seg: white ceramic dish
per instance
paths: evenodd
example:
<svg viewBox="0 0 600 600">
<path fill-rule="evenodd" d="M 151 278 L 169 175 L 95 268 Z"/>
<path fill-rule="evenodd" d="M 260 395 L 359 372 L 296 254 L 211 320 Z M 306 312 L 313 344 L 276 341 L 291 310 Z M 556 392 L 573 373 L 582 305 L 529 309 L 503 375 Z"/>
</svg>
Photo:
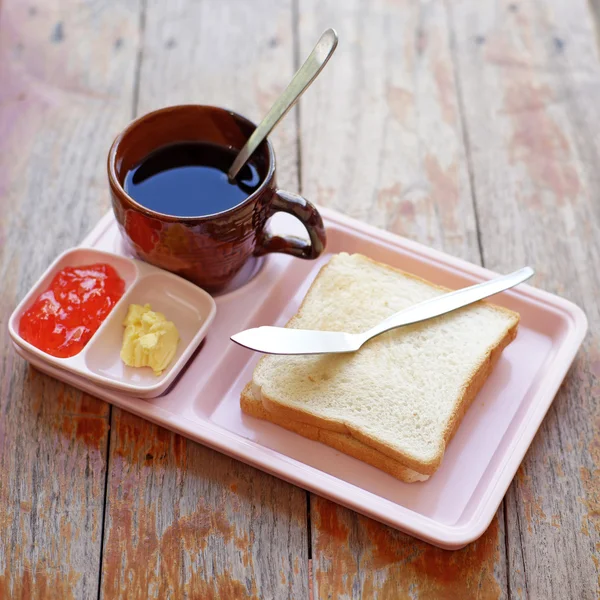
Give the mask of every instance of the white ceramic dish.
<svg viewBox="0 0 600 600">
<path fill-rule="evenodd" d="M 164 393 L 201 343 L 216 313 L 216 305 L 212 297 L 200 288 L 177 276 L 140 261 L 91 248 L 74 248 L 60 255 L 50 266 L 14 311 L 9 321 L 9 332 L 14 343 L 39 359 L 101 385 L 145 398 L 150 398 Z M 41 293 L 45 291 L 56 274 L 65 267 L 83 266 L 96 263 L 106 263 L 112 266 L 125 282 L 125 292 L 82 351 L 70 358 L 59 358 L 49 355 L 23 339 L 18 333 L 20 318 Z M 180 337 L 176 355 L 167 368 L 157 377 L 150 368 L 134 368 L 126 366 L 121 360 L 119 355 L 124 331 L 123 322 L 131 303 L 140 304 L 150 303 L 152 309 L 162 313 L 177 326 Z"/>
<path fill-rule="evenodd" d="M 478 538 L 489 525 L 586 333 L 587 323 L 584 313 L 573 303 L 525 284 L 494 297 L 493 301 L 521 313 L 518 337 L 509 345 L 467 413 L 447 451 L 440 469 L 425 483 L 405 484 L 374 468 L 337 451 L 271 424 L 242 414 L 239 405 L 239 394 L 250 378 L 259 356 L 232 343 L 228 337 L 241 330 L 265 324 L 282 325 L 294 314 L 320 267 L 337 251 L 360 252 L 372 258 L 406 270 L 434 282 L 454 289 L 494 277 L 496 273 L 321 208 L 328 234 L 327 254 L 316 261 L 304 261 L 281 255 L 269 255 L 262 265 L 251 266 L 252 281 L 216 298 L 218 313 L 202 348 L 181 373 L 175 384 L 162 396 L 147 400 L 120 392 L 46 360 L 46 356 L 19 345 L 18 352 L 39 369 L 140 416 L 431 543 L 447 549 L 457 549 Z M 114 218 L 108 214 L 85 240 L 84 245 L 117 254 L 126 254 Z"/>
</svg>

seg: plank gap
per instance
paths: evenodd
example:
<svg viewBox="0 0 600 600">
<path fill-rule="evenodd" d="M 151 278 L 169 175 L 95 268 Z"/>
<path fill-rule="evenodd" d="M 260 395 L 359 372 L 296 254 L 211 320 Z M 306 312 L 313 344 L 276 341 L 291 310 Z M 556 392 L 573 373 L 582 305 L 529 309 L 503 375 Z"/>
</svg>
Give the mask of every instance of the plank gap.
<svg viewBox="0 0 600 600">
<path fill-rule="evenodd" d="M 102 596 L 103 570 L 105 542 L 107 536 L 106 525 L 109 490 L 110 458 L 111 441 L 113 428 L 112 416 L 113 418 L 113 405 L 109 404 L 108 422 L 109 426 L 107 434 L 104 487 L 104 497 L 103 508 L 100 527 L 101 531 L 99 562 L 98 592 L 97 597 L 100 600 Z M 131 118 L 135 119 L 138 111 L 141 71 L 143 56 L 144 38 L 146 23 L 147 0 L 140 0 L 140 10 L 138 26 L 139 34 L 139 46 L 136 55 L 136 62 L 134 70 L 134 76 L 132 100 L 131 113 Z"/>
<path fill-rule="evenodd" d="M 457 46 L 455 33 L 453 25 L 454 21 L 452 11 L 448 0 L 444 0 L 444 4 L 447 14 L 446 24 L 447 22 L 449 44 L 450 48 L 450 56 L 455 82 L 459 118 L 463 145 L 465 153 L 466 163 L 469 180 L 470 193 L 474 215 L 477 243 L 481 265 L 485 267 L 485 261 L 481 234 L 480 217 L 477 203 L 475 181 L 471 147 L 467 129 L 464 98 L 457 57 Z"/>
<path fill-rule="evenodd" d="M 507 595 L 509 600 L 512 598 L 511 584 L 510 579 L 509 567 L 510 563 L 509 546 L 509 528 L 507 512 L 508 510 L 508 504 L 505 496 L 502 501 L 504 526 L 505 552 L 505 558 L 507 567 L 505 571 L 506 575 L 506 585 Z"/>
<path fill-rule="evenodd" d="M 106 534 L 105 527 L 107 511 L 109 482 L 110 452 L 112 425 L 112 419 L 113 405 L 109 404 L 108 422 L 109 424 L 107 436 L 105 463 L 104 494 L 104 499 L 100 527 L 101 534 L 100 539 L 99 566 L 98 589 L 97 599 L 100 600 L 102 592 L 102 578 L 103 566 L 104 546 Z"/>
<path fill-rule="evenodd" d="M 310 561 L 312 558 L 312 544 L 311 521 L 311 493 L 308 491 L 306 491 L 306 504 L 307 510 L 306 519 L 307 531 L 308 553 L 308 560 Z"/>
<path fill-rule="evenodd" d="M 132 103 L 132 119 L 135 119 L 137 115 L 139 104 L 139 95 L 144 44 L 146 24 L 147 0 L 140 0 L 139 35 L 139 45 L 136 57 L 136 61 L 134 75 L 134 83 Z"/>
<path fill-rule="evenodd" d="M 454 75 L 456 90 L 459 119 L 469 181 L 470 193 L 474 216 L 478 251 L 481 265 L 485 267 L 485 261 L 482 238 L 479 213 L 476 195 L 475 179 L 471 145 L 467 130 L 466 114 L 462 83 L 460 75 L 457 54 L 457 47 L 452 9 L 448 0 L 443 0 L 447 13 L 446 25 L 447 23 L 451 62 Z M 506 567 L 505 572 L 505 585 L 508 598 L 512 598 L 510 575 L 509 536 L 507 512 L 508 506 L 505 497 L 501 503 L 503 509 L 505 551 L 504 555 Z M 522 542 L 520 538 L 519 542 L 522 548 Z"/>
<path fill-rule="evenodd" d="M 519 544 L 523 552 L 524 550 L 523 543 L 523 539 L 521 525 L 521 520 L 519 514 L 519 510 L 515 510 L 515 512 L 517 523 L 517 528 L 519 539 Z M 525 598 L 529 598 L 527 569 L 526 566 L 525 559 L 523 559 L 523 579 L 525 587 Z M 510 563 L 507 567 L 507 573 L 510 566 Z M 505 512 L 505 519 L 506 517 L 506 510 Z"/>
<path fill-rule="evenodd" d="M 300 45 L 299 22 L 299 5 L 298 0 L 292 0 L 291 18 L 293 63 L 294 74 L 300 67 Z M 303 194 L 302 184 L 303 180 L 302 161 L 301 126 L 301 102 L 299 101 L 295 107 L 296 144 L 297 164 L 297 182 L 299 193 Z M 310 595 L 312 599 L 312 571 L 310 567 L 312 556 L 311 510 L 311 493 L 305 490 L 306 498 L 306 513 L 307 545 L 309 566 L 308 573 Z"/>
</svg>

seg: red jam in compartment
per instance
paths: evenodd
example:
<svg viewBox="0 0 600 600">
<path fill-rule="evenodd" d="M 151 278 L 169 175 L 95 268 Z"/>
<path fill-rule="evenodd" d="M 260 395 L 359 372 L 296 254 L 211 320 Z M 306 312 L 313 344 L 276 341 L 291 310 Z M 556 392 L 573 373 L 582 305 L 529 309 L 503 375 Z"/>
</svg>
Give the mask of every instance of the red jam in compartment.
<svg viewBox="0 0 600 600">
<path fill-rule="evenodd" d="M 20 319 L 19 330 L 21 337 L 41 350 L 56 357 L 65 358 L 74 356 L 82 350 L 124 293 L 126 285 L 114 268 L 107 264 L 98 263 L 86 266 L 64 268 L 55 276 L 47 290 L 41 294 Z"/>
</svg>

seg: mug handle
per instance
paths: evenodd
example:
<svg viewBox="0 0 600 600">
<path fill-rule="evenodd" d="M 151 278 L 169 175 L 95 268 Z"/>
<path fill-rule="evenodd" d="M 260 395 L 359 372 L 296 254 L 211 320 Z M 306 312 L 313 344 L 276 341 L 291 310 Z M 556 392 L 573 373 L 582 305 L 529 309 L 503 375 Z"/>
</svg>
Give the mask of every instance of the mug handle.
<svg viewBox="0 0 600 600">
<path fill-rule="evenodd" d="M 310 241 L 291 235 L 282 236 L 269 233 L 266 229 L 266 224 L 258 237 L 255 255 L 260 256 L 272 252 L 279 252 L 305 259 L 315 259 L 322 254 L 326 244 L 326 234 L 324 225 L 321 217 L 314 205 L 303 197 L 296 194 L 281 190 L 276 190 L 269 205 L 267 219 L 279 212 L 285 212 L 297 218 L 306 228 Z"/>
</svg>

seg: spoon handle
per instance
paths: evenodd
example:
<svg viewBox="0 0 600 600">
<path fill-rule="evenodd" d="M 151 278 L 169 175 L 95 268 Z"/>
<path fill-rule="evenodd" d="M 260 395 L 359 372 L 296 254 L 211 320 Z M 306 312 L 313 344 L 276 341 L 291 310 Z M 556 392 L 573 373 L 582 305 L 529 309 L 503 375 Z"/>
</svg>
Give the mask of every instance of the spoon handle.
<svg viewBox="0 0 600 600">
<path fill-rule="evenodd" d="M 270 110 L 252 134 L 238 154 L 228 172 L 229 180 L 234 180 L 239 171 L 261 143 L 278 123 L 288 112 L 320 72 L 328 61 L 337 47 L 338 39 L 336 31 L 330 28 L 324 32 L 309 56 L 297 72 L 285 90 L 279 97 Z"/>
<path fill-rule="evenodd" d="M 506 290 L 519 284 L 530 278 L 535 273 L 531 267 L 524 267 L 518 271 L 478 284 L 439 296 L 410 307 L 389 317 L 368 331 L 364 335 L 367 340 L 382 333 L 401 326 L 415 323 L 450 312 Z"/>
</svg>

